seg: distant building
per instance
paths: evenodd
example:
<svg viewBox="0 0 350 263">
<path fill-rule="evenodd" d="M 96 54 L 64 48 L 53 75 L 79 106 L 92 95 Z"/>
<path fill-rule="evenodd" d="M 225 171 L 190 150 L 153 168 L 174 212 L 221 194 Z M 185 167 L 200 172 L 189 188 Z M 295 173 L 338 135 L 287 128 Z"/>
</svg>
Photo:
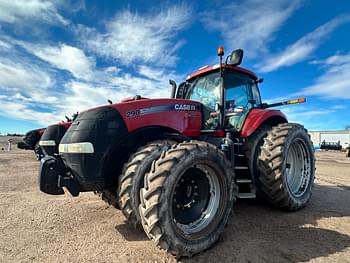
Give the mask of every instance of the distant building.
<svg viewBox="0 0 350 263">
<path fill-rule="evenodd" d="M 350 145 L 350 130 L 336 130 L 334 131 L 309 131 L 310 136 L 314 146 L 320 146 L 320 145 L 323 141 L 328 142 L 336 142 L 340 141 L 340 143 L 344 149 Z"/>
</svg>

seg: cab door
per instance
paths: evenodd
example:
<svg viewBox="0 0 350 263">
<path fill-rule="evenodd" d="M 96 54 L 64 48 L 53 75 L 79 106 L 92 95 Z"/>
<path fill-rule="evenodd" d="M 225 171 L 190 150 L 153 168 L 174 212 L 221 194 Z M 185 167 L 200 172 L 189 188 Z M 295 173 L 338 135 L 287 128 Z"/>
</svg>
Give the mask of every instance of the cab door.
<svg viewBox="0 0 350 263">
<path fill-rule="evenodd" d="M 259 101 L 257 101 L 253 98 L 257 96 L 256 92 L 253 97 L 252 87 L 255 83 L 250 77 L 243 74 L 238 73 L 228 72 L 225 78 L 225 100 L 226 102 L 225 109 L 226 129 L 232 129 L 238 132 L 241 130 L 242 126 L 247 115 L 251 109 L 257 107 L 257 104 L 260 103 L 260 94 L 259 97 Z M 257 88 L 255 87 L 257 92 L 258 92 Z"/>
</svg>

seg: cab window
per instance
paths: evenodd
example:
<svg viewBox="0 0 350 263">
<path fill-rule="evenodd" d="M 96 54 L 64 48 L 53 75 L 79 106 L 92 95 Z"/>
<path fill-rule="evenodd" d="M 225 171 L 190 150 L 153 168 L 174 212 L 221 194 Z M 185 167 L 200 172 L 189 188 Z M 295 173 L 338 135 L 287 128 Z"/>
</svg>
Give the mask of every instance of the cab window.
<svg viewBox="0 0 350 263">
<path fill-rule="evenodd" d="M 253 100 L 255 100 L 255 102 L 256 106 L 260 106 L 261 104 L 261 97 L 259 92 L 258 87 L 256 83 L 252 82 L 251 87 Z"/>
<path fill-rule="evenodd" d="M 254 106 L 252 103 L 252 98 L 251 81 L 249 77 L 241 74 L 234 73 L 230 73 L 225 77 L 226 109 L 226 128 L 233 129 L 239 132 L 250 109 Z"/>
<path fill-rule="evenodd" d="M 230 112 L 234 112 L 234 111 L 238 112 L 247 110 L 252 107 L 250 102 L 252 98 L 250 87 L 250 82 L 248 78 L 244 76 L 241 76 L 237 74 L 228 74 L 225 81 L 226 95 L 226 110 Z"/>
<path fill-rule="evenodd" d="M 206 75 L 198 76 L 196 79 L 189 82 L 189 87 L 184 98 L 196 101 L 201 102 L 203 106 L 203 128 L 206 130 L 211 130 L 216 129 L 219 123 L 218 114 L 215 115 L 215 105 L 220 103 L 220 93 L 221 95 L 220 88 L 221 78 L 219 72 L 215 72 Z"/>
</svg>

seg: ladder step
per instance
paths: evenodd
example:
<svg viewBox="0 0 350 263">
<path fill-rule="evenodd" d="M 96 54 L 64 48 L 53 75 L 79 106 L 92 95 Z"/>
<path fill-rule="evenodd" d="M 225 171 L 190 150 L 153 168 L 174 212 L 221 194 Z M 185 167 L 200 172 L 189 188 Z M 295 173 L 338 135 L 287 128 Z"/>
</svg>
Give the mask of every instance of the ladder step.
<svg viewBox="0 0 350 263">
<path fill-rule="evenodd" d="M 252 183 L 252 180 L 250 179 L 237 179 L 236 182 L 239 183 Z"/>
<path fill-rule="evenodd" d="M 256 198 L 256 194 L 254 193 L 239 193 L 238 195 L 238 199 L 239 198 L 243 199 Z"/>
<path fill-rule="evenodd" d="M 234 169 L 237 170 L 245 170 L 250 169 L 246 166 L 235 166 Z"/>
</svg>

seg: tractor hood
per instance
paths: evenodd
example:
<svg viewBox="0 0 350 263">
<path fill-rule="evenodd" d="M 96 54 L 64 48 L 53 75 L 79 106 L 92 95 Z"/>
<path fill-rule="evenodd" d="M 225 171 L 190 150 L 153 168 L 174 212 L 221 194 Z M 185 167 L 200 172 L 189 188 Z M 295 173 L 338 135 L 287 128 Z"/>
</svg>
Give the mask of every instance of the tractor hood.
<svg viewBox="0 0 350 263">
<path fill-rule="evenodd" d="M 117 149 L 133 143 L 133 134 L 142 134 L 142 131 L 157 128 L 152 134 L 156 136 L 159 131 L 163 129 L 170 133 L 176 133 L 193 138 L 199 136 L 202 125 L 202 107 L 200 103 L 188 100 L 176 99 L 137 99 L 130 101 L 126 101 L 119 103 L 106 105 L 81 112 L 66 132 L 61 141 L 59 147 L 59 152 L 65 164 L 82 187 L 81 191 L 87 191 L 90 189 L 103 189 L 105 182 L 106 170 L 113 170 L 113 167 L 105 167 L 104 165 L 112 152 Z M 115 161 L 116 167 L 122 157 L 118 157 Z"/>
<path fill-rule="evenodd" d="M 125 122 L 129 132 L 133 131 L 140 128 L 150 126 L 161 126 L 170 128 L 189 137 L 199 136 L 202 123 L 202 117 L 201 113 L 202 107 L 201 103 L 189 100 L 181 99 L 150 99 L 142 98 L 137 100 L 129 101 L 111 105 L 113 108 L 118 110 Z"/>
<path fill-rule="evenodd" d="M 137 96 L 124 99 L 119 103 L 105 105 L 87 110 L 79 114 L 80 119 L 82 113 L 84 116 L 89 112 L 93 119 L 95 115 L 90 112 L 100 111 L 97 109 L 102 109 L 111 108 L 117 111 L 124 122 L 128 132 L 132 132 L 143 127 L 154 126 L 161 126 L 173 129 L 176 131 L 189 137 L 195 137 L 200 135 L 200 131 L 202 124 L 202 117 L 201 113 L 202 109 L 202 104 L 199 102 L 183 99 L 170 99 L 166 98 L 162 99 L 151 99 Z M 195 119 L 196 121 L 190 120 L 188 119 Z M 100 116 L 97 114 L 96 118 Z"/>
<path fill-rule="evenodd" d="M 23 141 L 18 143 L 17 147 L 21 149 L 32 150 L 34 150 L 36 145 L 40 139 L 45 130 L 45 128 L 42 128 L 38 129 L 32 130 L 26 133 L 23 139 Z"/>
<path fill-rule="evenodd" d="M 43 151 L 45 155 L 48 155 L 53 156 L 53 155 L 58 153 L 58 146 L 67 129 L 71 126 L 72 122 L 68 121 L 70 122 L 62 122 L 51 125 L 47 127 L 40 139 L 39 144 Z"/>
</svg>

